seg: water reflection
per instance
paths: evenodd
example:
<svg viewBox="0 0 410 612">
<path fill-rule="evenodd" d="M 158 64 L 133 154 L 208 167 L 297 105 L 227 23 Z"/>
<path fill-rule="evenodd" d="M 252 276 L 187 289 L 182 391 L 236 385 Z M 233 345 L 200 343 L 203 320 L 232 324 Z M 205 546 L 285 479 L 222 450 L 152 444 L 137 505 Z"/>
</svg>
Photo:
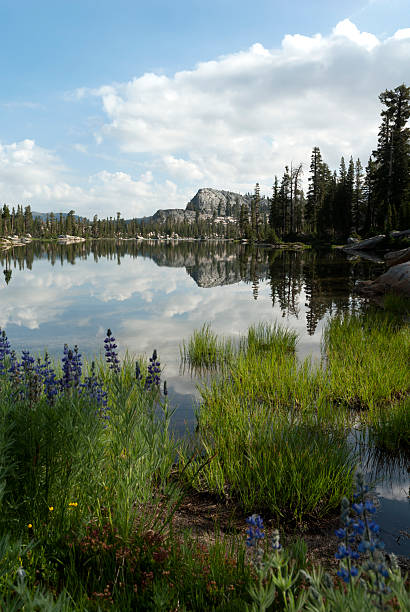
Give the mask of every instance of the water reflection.
<svg viewBox="0 0 410 612">
<path fill-rule="evenodd" d="M 281 319 L 300 334 L 298 350 L 301 357 L 311 354 L 319 356 L 321 333 L 326 316 L 360 303 L 359 298 L 353 296 L 352 291 L 356 278 L 372 278 L 380 272 L 380 267 L 370 262 L 351 263 L 340 253 L 333 251 L 322 253 L 312 251 L 286 252 L 277 249 L 259 248 L 228 242 L 184 242 L 170 243 L 126 241 L 122 242 L 98 240 L 67 245 L 34 241 L 28 245 L 0 252 L 0 263 L 12 276 L 9 283 L 0 280 L 0 326 L 6 329 L 15 349 L 28 348 L 39 352 L 46 346 L 50 354 L 59 355 L 65 342 L 79 345 L 83 353 L 91 356 L 100 350 L 106 329 L 111 327 L 124 350 L 149 354 L 156 348 L 166 368 L 170 391 L 178 394 L 178 404 L 183 397 L 193 423 L 192 402 L 196 381 L 179 374 L 179 344 L 205 322 L 210 322 L 215 332 L 237 337 L 246 332 L 247 327 L 262 320 L 273 321 Z"/>
<path fill-rule="evenodd" d="M 4 279 L 0 278 L 0 327 L 5 328 L 13 348 L 41 351 L 46 347 L 51 355 L 60 356 L 65 342 L 79 345 L 82 353 L 91 357 L 102 348 L 107 327 L 114 329 L 119 346 L 136 354 L 151 354 L 154 347 L 158 350 L 168 383 L 170 400 L 177 408 L 174 425 L 179 432 L 194 428 L 195 380 L 188 375 L 180 376 L 179 349 L 180 342 L 208 321 L 215 332 L 236 337 L 244 333 L 249 326 L 262 320 L 273 321 L 280 319 L 300 333 L 298 352 L 301 357 L 311 354 L 319 356 L 321 332 L 327 316 L 360 305 L 361 300 L 353 295 L 355 280 L 373 278 L 383 271 L 383 266 L 369 261 L 350 262 L 337 251 L 322 252 L 310 251 L 291 252 L 223 242 L 199 243 L 118 242 L 102 240 L 68 245 L 36 242 L 0 253 Z M 387 512 L 387 504 L 396 504 L 397 517 L 408 511 L 408 502 L 402 491 L 405 486 L 402 470 L 399 479 L 394 476 L 379 485 L 379 493 L 383 499 L 381 512 Z M 378 521 L 394 534 L 390 549 L 394 549 L 394 538 L 405 523 L 402 516 L 395 526 L 390 513 L 385 520 L 381 515 Z M 380 476 L 380 465 L 375 472 Z"/>
<path fill-rule="evenodd" d="M 322 253 L 312 250 L 292 252 L 268 248 L 259 248 L 227 242 L 172 242 L 162 243 L 154 241 L 125 241 L 101 240 L 68 245 L 39 242 L 0 253 L 0 261 L 4 269 L 5 281 L 9 283 L 13 267 L 16 271 L 33 270 L 34 261 L 47 261 L 53 266 L 73 265 L 92 259 L 95 263 L 116 262 L 119 266 L 128 260 L 141 258 L 152 260 L 158 267 L 175 268 L 184 268 L 199 288 L 210 288 L 243 283 L 250 285 L 253 299 L 258 300 L 261 284 L 269 283 L 272 305 L 279 304 L 282 317 L 299 318 L 302 300 L 306 311 L 306 333 L 313 336 L 320 320 L 328 313 L 334 313 L 360 302 L 353 294 L 354 283 L 359 279 L 375 277 L 384 267 L 367 261 L 351 262 L 335 250 Z M 118 293 L 110 295 L 110 299 L 118 299 Z"/>
</svg>

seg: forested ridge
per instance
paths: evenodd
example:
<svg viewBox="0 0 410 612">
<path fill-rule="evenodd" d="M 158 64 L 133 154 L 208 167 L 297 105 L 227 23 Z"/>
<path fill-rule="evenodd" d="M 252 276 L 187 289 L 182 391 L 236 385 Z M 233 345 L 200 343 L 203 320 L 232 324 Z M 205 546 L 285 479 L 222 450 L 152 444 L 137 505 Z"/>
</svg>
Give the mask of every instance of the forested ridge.
<svg viewBox="0 0 410 612">
<path fill-rule="evenodd" d="M 359 158 L 345 159 L 342 155 L 338 170 L 330 170 L 318 146 L 313 147 L 308 174 L 308 186 L 306 195 L 302 189 L 303 163 L 286 165 L 282 177 L 274 176 L 271 198 L 261 201 L 259 183 L 256 184 L 250 207 L 244 204 L 229 217 L 221 218 L 215 213 L 207 217 L 197 215 L 194 222 L 168 220 L 162 224 L 151 218 L 124 220 L 119 212 L 115 217 L 99 219 L 96 214 L 92 220 L 76 216 L 73 209 L 67 215 L 50 213 L 45 218 L 33 216 L 30 205 L 2 206 L 0 220 L 0 236 L 30 234 L 35 237 L 52 238 L 60 234 L 72 234 L 87 237 L 126 237 L 176 234 L 189 237 L 212 237 L 243 238 L 253 241 L 303 240 L 344 241 L 350 235 L 368 236 L 377 233 L 410 227 L 410 130 L 408 123 L 410 116 L 410 88 L 403 84 L 394 89 L 382 92 L 379 97 L 382 107 L 377 143 L 365 166 Z"/>
</svg>

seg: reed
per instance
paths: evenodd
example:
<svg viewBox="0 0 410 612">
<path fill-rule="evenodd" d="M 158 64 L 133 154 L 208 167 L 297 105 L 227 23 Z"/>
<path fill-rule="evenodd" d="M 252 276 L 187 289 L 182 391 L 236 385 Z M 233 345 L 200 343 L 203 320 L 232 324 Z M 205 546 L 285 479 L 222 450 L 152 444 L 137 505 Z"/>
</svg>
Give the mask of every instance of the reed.
<svg viewBox="0 0 410 612">
<path fill-rule="evenodd" d="M 278 355 L 294 354 L 298 337 L 296 332 L 283 327 L 277 323 L 261 322 L 250 327 L 246 335 L 241 335 L 236 343 L 232 338 L 221 337 L 212 331 L 209 323 L 204 324 L 200 330 L 195 330 L 187 342 L 183 341 L 180 347 L 180 355 L 182 364 L 186 365 L 198 374 L 204 371 L 215 371 L 229 365 L 232 361 L 237 359 L 242 354 L 254 353 L 259 354 L 263 352 Z"/>
<path fill-rule="evenodd" d="M 322 371 L 307 360 L 300 365 L 293 354 L 281 351 L 277 355 L 271 351 L 263 352 L 255 351 L 252 347 L 247 351 L 241 351 L 221 375 L 201 386 L 202 403 L 198 412 L 199 448 L 200 460 L 189 467 L 186 474 L 192 477 L 202 460 L 208 458 L 210 462 L 196 476 L 193 486 L 216 492 L 222 496 L 228 496 L 240 504 L 245 512 L 254 509 L 267 512 L 282 521 L 297 524 L 321 517 L 337 508 L 343 493 L 350 490 L 355 460 L 347 444 L 345 429 L 330 417 L 331 412 L 326 402 L 326 380 Z M 321 421 L 325 414 L 329 415 L 326 422 Z"/>
<path fill-rule="evenodd" d="M 181 362 L 189 367 L 196 372 L 200 372 L 203 370 L 214 370 L 228 362 L 236 352 L 233 340 L 225 338 L 220 338 L 216 333 L 212 331 L 209 323 L 205 323 L 200 330 L 195 330 L 190 338 L 187 342 L 183 341 L 180 347 L 180 352 Z"/>
<path fill-rule="evenodd" d="M 372 312 L 365 315 L 348 315 L 332 318 L 328 323 L 323 334 L 323 352 L 328 373 L 329 397 L 334 403 L 357 409 L 376 409 L 399 399 L 408 393 L 409 389 L 408 365 L 410 360 L 410 333 L 407 325 L 399 325 L 389 317 L 381 313 Z"/>
<path fill-rule="evenodd" d="M 373 414 L 369 420 L 369 442 L 378 448 L 391 452 L 402 451 L 410 452 L 410 399 L 409 397 L 398 403 L 379 410 Z"/>
</svg>

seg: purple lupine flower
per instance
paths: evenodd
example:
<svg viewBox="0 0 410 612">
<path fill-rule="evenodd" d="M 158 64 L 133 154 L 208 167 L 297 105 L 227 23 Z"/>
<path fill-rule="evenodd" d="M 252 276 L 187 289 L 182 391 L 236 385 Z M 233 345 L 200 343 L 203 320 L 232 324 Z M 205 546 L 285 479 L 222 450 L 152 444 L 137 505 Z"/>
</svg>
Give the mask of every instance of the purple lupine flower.
<svg viewBox="0 0 410 612">
<path fill-rule="evenodd" d="M 114 372 L 119 374 L 120 368 L 120 362 L 118 358 L 117 345 L 110 329 L 107 329 L 107 336 L 104 341 L 104 343 L 106 362 L 110 365 L 110 369 L 115 371 Z"/>
<path fill-rule="evenodd" d="M 368 525 L 369 528 L 371 532 L 377 535 L 379 534 L 380 530 L 380 526 L 376 523 L 374 521 L 370 521 Z"/>
<path fill-rule="evenodd" d="M 349 549 L 347 548 L 342 544 L 341 544 L 338 549 L 337 553 L 335 554 L 335 558 L 340 560 L 348 557 L 349 555 Z"/>
<path fill-rule="evenodd" d="M 10 354 L 10 345 L 7 338 L 5 331 L 0 329 L 0 375 L 4 374 L 5 368 L 5 357 Z"/>
<path fill-rule="evenodd" d="M 367 572 L 372 572 L 372 587 L 375 595 L 390 592 L 383 579 L 389 576 L 384 560 L 383 553 L 384 544 L 379 538 L 380 526 L 369 518 L 377 511 L 373 502 L 367 498 L 369 489 L 364 483 L 363 477 L 359 472 L 356 476 L 357 487 L 353 497 L 355 501 L 352 505 L 345 497 L 342 501 L 341 519 L 343 527 L 336 531 L 337 538 L 344 540 L 344 544 L 340 544 L 335 557 L 340 560 L 338 575 L 344 582 L 349 582 L 351 578 L 358 576 L 359 572 L 357 568 L 350 564 L 350 560 L 358 560 L 362 555 L 365 562 L 363 569 Z"/>
<path fill-rule="evenodd" d="M 69 349 L 67 343 L 64 346 L 64 355 L 62 359 L 63 367 L 63 375 L 60 381 L 61 391 L 68 390 L 72 387 L 74 363 L 73 362 L 73 353 L 71 349 Z"/>
<path fill-rule="evenodd" d="M 337 571 L 337 575 L 342 578 L 344 582 L 349 583 L 350 581 L 350 576 L 348 571 L 343 567 L 342 567 Z"/>
<path fill-rule="evenodd" d="M 160 383 L 160 375 L 161 371 L 160 367 L 160 363 L 158 360 L 157 350 L 156 352 L 155 348 L 152 355 L 149 359 L 149 364 L 147 370 L 147 376 L 145 382 L 145 389 L 148 390 L 154 385 L 158 387 Z"/>
<path fill-rule="evenodd" d="M 376 512 L 376 508 L 374 504 L 371 501 L 367 500 L 365 502 L 365 508 L 366 512 L 373 514 Z"/>
<path fill-rule="evenodd" d="M 357 514 L 362 515 L 363 513 L 364 506 L 363 503 L 356 503 L 352 505 L 352 508 Z"/>
<path fill-rule="evenodd" d="M 258 514 L 254 514 L 246 519 L 246 521 L 250 527 L 246 530 L 247 536 L 246 545 L 249 547 L 253 547 L 257 545 L 258 541 L 265 537 L 263 519 Z"/>
<path fill-rule="evenodd" d="M 90 375 L 85 378 L 84 382 L 80 386 L 80 392 L 82 396 L 87 398 L 92 404 L 97 405 L 98 409 L 96 413 L 105 420 L 109 420 L 108 411 L 107 393 L 103 388 L 101 381 L 97 377 L 95 371 L 95 362 L 92 362 Z"/>
<path fill-rule="evenodd" d="M 79 386 L 82 374 L 82 366 L 81 355 L 77 345 L 75 345 L 72 360 L 73 385 L 76 389 Z"/>
</svg>

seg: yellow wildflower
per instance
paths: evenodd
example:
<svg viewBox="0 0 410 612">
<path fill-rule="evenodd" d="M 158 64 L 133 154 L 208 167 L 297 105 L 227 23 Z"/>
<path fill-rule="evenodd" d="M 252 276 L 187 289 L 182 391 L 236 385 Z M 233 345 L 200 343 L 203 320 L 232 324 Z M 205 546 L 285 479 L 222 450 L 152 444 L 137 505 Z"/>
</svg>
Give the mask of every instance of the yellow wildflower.
<svg viewBox="0 0 410 612">
<path fill-rule="evenodd" d="M 69 505 L 71 507 L 77 507 L 78 505 L 78 503 L 76 502 L 70 502 Z"/>
<path fill-rule="evenodd" d="M 30 529 L 32 528 L 32 524 L 30 522 L 28 525 L 29 530 Z"/>
<path fill-rule="evenodd" d="M 54 509 L 54 507 L 53 506 L 49 506 L 49 510 L 51 513 Z"/>
</svg>

